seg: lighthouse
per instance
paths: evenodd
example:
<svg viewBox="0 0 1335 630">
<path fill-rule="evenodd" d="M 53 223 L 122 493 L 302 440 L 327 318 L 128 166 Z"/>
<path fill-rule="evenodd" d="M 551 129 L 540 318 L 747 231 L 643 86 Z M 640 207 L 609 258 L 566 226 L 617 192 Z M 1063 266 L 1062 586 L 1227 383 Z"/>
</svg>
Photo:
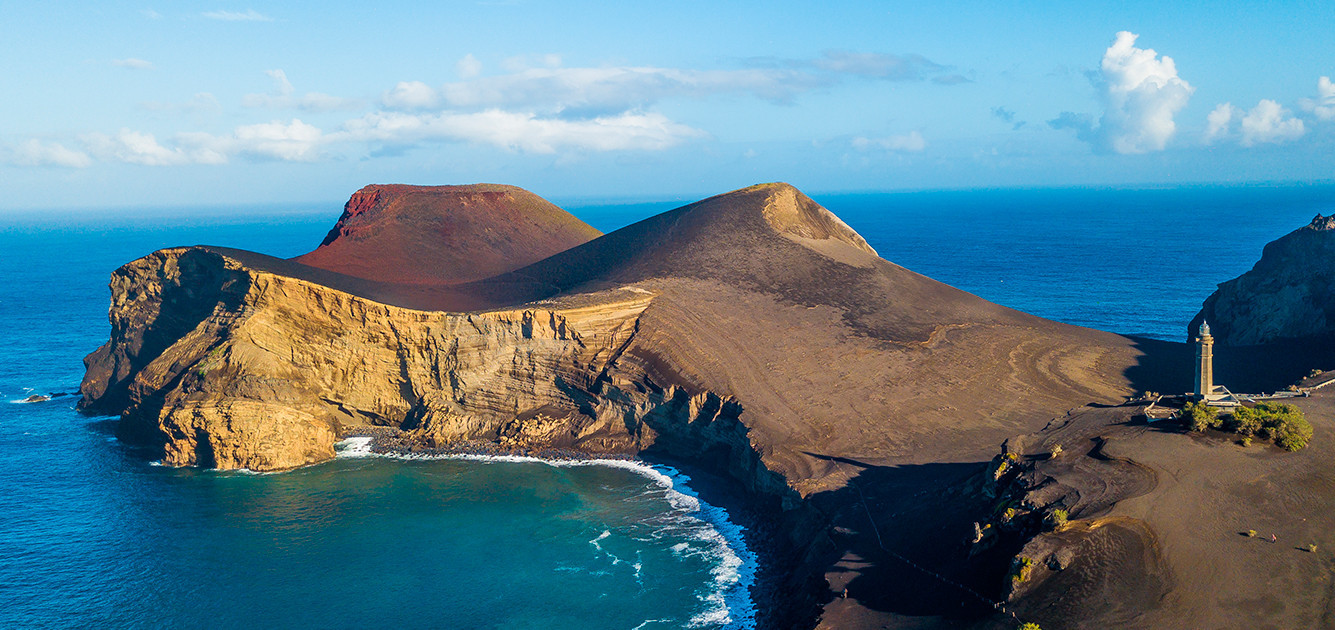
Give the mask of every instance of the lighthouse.
<svg viewBox="0 0 1335 630">
<path fill-rule="evenodd" d="M 1212 358 L 1213 338 L 1210 333 L 1210 329 L 1207 322 L 1202 321 L 1196 340 L 1196 366 L 1194 394 L 1200 399 L 1206 399 L 1213 391 L 1213 377 Z"/>
</svg>

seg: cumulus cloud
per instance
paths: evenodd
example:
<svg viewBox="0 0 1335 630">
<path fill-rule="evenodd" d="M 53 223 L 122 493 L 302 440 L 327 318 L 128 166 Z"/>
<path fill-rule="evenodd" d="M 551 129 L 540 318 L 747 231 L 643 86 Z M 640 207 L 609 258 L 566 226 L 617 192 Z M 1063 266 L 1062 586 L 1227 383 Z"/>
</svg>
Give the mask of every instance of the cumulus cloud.
<svg viewBox="0 0 1335 630">
<path fill-rule="evenodd" d="M 321 130 L 298 119 L 287 122 L 278 121 L 239 126 L 230 134 L 221 136 L 200 132 L 177 133 L 167 145 L 162 143 L 152 134 L 124 129 L 115 134 L 92 133 L 84 135 L 81 139 L 88 150 L 100 160 L 152 166 L 169 166 L 187 164 L 224 164 L 237 155 L 261 159 L 272 159 L 286 161 L 312 161 L 318 158 L 325 136 Z"/>
<path fill-rule="evenodd" d="M 1289 111 L 1273 100 L 1263 99 L 1240 121 L 1242 146 L 1252 146 L 1259 143 L 1280 143 L 1301 137 L 1306 131 L 1303 121 L 1292 116 Z"/>
<path fill-rule="evenodd" d="M 553 153 L 562 148 L 598 151 L 657 150 L 668 148 L 689 139 L 705 136 L 702 131 L 672 121 L 661 114 L 629 112 L 584 120 L 571 120 L 538 116 L 534 114 L 491 109 L 473 113 L 444 112 L 435 114 L 411 114 L 399 112 L 378 112 L 348 122 L 337 138 L 376 142 L 391 145 L 414 144 L 423 141 L 467 142 L 490 145 L 529 153 Z"/>
<path fill-rule="evenodd" d="M 1238 109 L 1229 103 L 1219 105 L 1207 115 L 1207 127 L 1205 133 L 1205 139 L 1207 143 L 1212 142 L 1229 134 L 1232 121 L 1240 115 Z"/>
<path fill-rule="evenodd" d="M 152 62 L 136 58 L 127 58 L 125 59 L 114 59 L 110 61 L 111 64 L 120 67 L 131 69 L 135 69 L 150 70 L 156 68 Z"/>
<path fill-rule="evenodd" d="M 44 166 L 56 166 L 74 168 L 83 168 L 92 165 L 92 159 L 87 154 L 77 150 L 70 149 L 59 143 L 52 142 L 48 143 L 33 139 L 29 139 L 17 145 L 0 149 L 0 159 L 6 163 L 17 166 L 37 167 Z"/>
<path fill-rule="evenodd" d="M 1328 76 L 1321 76 L 1318 81 L 1317 98 L 1304 98 L 1299 102 L 1301 108 L 1313 114 L 1319 119 L 1325 121 L 1335 120 L 1335 85 Z"/>
<path fill-rule="evenodd" d="M 1299 138 L 1307 132 L 1303 121 L 1291 115 L 1291 112 L 1273 100 L 1263 99 L 1249 111 L 1238 108 L 1228 103 L 1219 105 L 1207 115 L 1207 127 L 1203 138 L 1208 143 L 1227 138 L 1236 139 L 1242 146 L 1249 147 L 1264 143 L 1282 143 Z"/>
<path fill-rule="evenodd" d="M 209 19 L 223 21 L 239 21 L 270 22 L 274 19 L 258 12 L 253 9 L 249 9 L 243 12 L 220 10 L 206 12 L 201 15 Z"/>
<path fill-rule="evenodd" d="M 466 55 L 456 63 L 456 71 L 460 78 L 469 79 L 480 76 L 482 68 L 481 64 L 471 53 Z"/>
<path fill-rule="evenodd" d="M 412 81 L 408 82 L 399 82 L 394 88 L 382 95 L 382 103 L 386 108 L 408 110 L 434 107 L 439 101 L 439 94 L 428 85 L 419 81 Z"/>
<path fill-rule="evenodd" d="M 282 69 L 264 71 L 274 82 L 274 88 L 268 93 L 263 94 L 255 93 L 245 95 L 242 99 L 242 106 L 254 108 L 287 109 L 293 108 L 316 112 L 350 108 L 359 105 L 356 101 L 317 92 L 310 92 L 298 97 L 292 84 Z"/>
<path fill-rule="evenodd" d="M 103 161 L 113 161 L 151 166 L 163 166 L 185 164 L 197 162 L 218 163 L 226 160 L 210 160 L 208 155 L 191 153 L 179 147 L 169 148 L 159 143 L 154 135 L 122 128 L 118 133 L 111 135 L 100 133 L 85 134 L 82 139 L 89 152 Z"/>
<path fill-rule="evenodd" d="M 323 139 L 323 132 L 315 126 L 304 123 L 297 118 L 287 123 L 278 121 L 241 126 L 235 129 L 231 138 L 223 139 L 216 142 L 215 146 L 222 151 L 287 161 L 310 161 L 316 158 L 317 150 Z"/>
<path fill-rule="evenodd" d="M 895 152 L 919 152 L 925 149 L 927 144 L 921 133 L 915 130 L 907 134 L 895 135 L 879 138 L 855 137 L 852 141 L 852 145 L 858 149 L 878 148 Z"/>
<path fill-rule="evenodd" d="M 1160 56 L 1154 49 L 1141 49 L 1134 46 L 1138 35 L 1123 30 L 1117 34 L 1113 43 L 1105 52 L 1099 72 L 1094 78 L 1105 110 L 1096 124 L 1091 116 L 1065 112 L 1049 124 L 1055 129 L 1075 129 L 1079 138 L 1091 144 L 1098 150 L 1126 154 L 1137 154 L 1163 150 L 1176 131 L 1175 115 L 1186 106 L 1195 88 L 1179 77 L 1172 57 Z"/>
</svg>

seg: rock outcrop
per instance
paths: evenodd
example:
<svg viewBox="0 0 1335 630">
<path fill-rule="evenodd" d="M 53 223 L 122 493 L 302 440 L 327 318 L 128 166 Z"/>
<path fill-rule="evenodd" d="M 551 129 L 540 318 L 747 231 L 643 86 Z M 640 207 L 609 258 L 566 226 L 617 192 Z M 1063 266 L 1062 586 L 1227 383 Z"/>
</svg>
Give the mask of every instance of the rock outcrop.
<svg viewBox="0 0 1335 630">
<path fill-rule="evenodd" d="M 1237 278 L 1220 284 L 1215 292 L 1206 299 L 1201 310 L 1188 326 L 1188 340 L 1203 320 L 1208 321 L 1217 344 L 1237 346 L 1265 344 L 1273 342 L 1318 339 L 1325 341 L 1335 335 L 1335 296 L 1329 289 L 1335 281 L 1335 216 L 1325 217 L 1318 215 L 1309 224 L 1266 245 L 1261 258 L 1252 269 Z"/>
</svg>

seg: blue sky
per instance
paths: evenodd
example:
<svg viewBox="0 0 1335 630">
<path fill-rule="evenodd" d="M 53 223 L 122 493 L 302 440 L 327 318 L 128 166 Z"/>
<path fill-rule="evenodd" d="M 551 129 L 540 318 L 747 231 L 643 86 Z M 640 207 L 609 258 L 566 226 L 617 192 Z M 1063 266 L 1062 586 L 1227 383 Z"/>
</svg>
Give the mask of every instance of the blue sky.
<svg viewBox="0 0 1335 630">
<path fill-rule="evenodd" d="M 764 181 L 787 181 L 811 191 L 1331 180 L 1335 167 L 1335 85 L 1335 13 L 1323 2 L 1222 3 L 1129 1 L 1095 9 L 1066 2 L 913 2 L 619 3 L 511 1 L 453 3 L 323 3 L 311 6 L 271 3 L 6 3 L 1 6 L 0 184 L 6 191 L 0 209 L 338 201 L 366 183 L 512 183 L 551 197 L 693 198 Z"/>
</svg>

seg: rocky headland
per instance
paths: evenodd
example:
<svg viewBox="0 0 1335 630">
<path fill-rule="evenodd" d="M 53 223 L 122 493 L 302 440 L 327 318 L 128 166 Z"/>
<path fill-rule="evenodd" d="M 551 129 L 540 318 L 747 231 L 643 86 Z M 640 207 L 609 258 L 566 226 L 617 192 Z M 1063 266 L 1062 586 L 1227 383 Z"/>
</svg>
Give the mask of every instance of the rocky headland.
<svg viewBox="0 0 1335 630">
<path fill-rule="evenodd" d="M 1215 292 L 1206 299 L 1201 310 L 1188 327 L 1188 340 L 1202 321 L 1208 321 L 1217 342 L 1222 345 L 1243 346 L 1288 341 L 1312 341 L 1329 342 L 1335 332 L 1335 293 L 1331 289 L 1335 280 L 1335 216 L 1317 216 L 1310 223 L 1266 245 L 1259 260 L 1251 270 L 1236 278 L 1220 284 Z"/>
<path fill-rule="evenodd" d="M 1184 620 L 1209 599 L 1175 599 L 1188 564 L 1163 546 L 1176 538 L 1153 510 L 1121 508 L 1165 478 L 1107 443 L 1135 414 L 1122 404 L 1140 390 L 1171 388 L 1186 372 L 1191 349 L 1056 323 L 987 302 L 881 259 L 853 229 L 790 185 L 768 183 L 705 199 L 604 235 L 524 190 L 490 185 L 430 188 L 375 186 L 358 192 L 319 249 L 291 260 L 206 245 L 166 249 L 127 264 L 112 274 L 111 339 L 87 358 L 82 407 L 121 416 L 119 435 L 158 447 L 166 464 L 276 471 L 329 459 L 339 438 L 350 435 L 382 435 L 399 452 L 515 452 L 554 456 L 633 456 L 691 467 L 723 480 L 746 504 L 771 542 L 761 627 L 1014 627 L 1016 611 L 1048 628 L 1105 620 L 1133 628 Z M 1081 544 L 1109 556 L 1140 550 L 1116 570 L 1151 573 L 1152 580 L 1109 580 Z M 1060 505 L 1070 513 L 1069 545 L 1044 538 L 1034 526 Z M 1008 578 L 1025 552 L 1057 568 L 1021 589 Z M 1072 595 L 1067 581 L 1078 574 L 1095 586 Z M 1165 466 L 1173 464 L 1173 442 L 1155 442 Z M 1110 596 L 1128 602 L 1111 613 L 1096 604 Z M 1065 456 L 1050 458 L 1053 439 L 1068 445 Z M 1273 463 L 1260 447 L 1244 456 Z M 1320 443 L 1328 425 L 1314 421 Z"/>
</svg>

